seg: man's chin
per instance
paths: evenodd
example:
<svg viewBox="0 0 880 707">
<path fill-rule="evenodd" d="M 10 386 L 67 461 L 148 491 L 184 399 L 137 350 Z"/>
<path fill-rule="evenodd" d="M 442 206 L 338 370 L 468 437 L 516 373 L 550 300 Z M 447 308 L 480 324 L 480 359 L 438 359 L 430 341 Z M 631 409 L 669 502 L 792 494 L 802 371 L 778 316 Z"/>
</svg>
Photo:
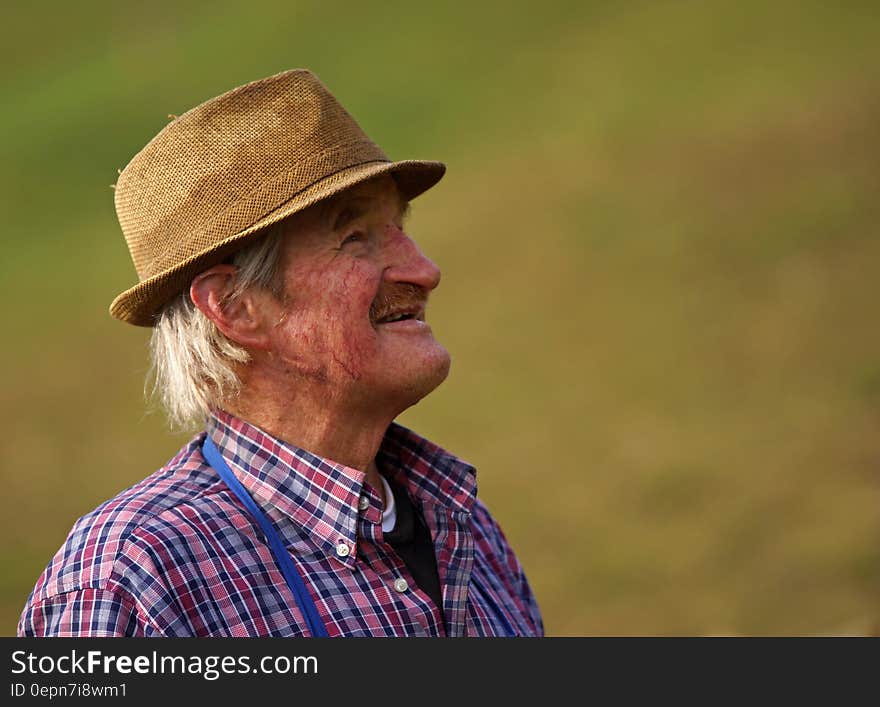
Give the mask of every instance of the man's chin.
<svg viewBox="0 0 880 707">
<path fill-rule="evenodd" d="M 438 345 L 438 352 L 428 360 L 421 360 L 418 370 L 401 370 L 388 372 L 393 375 L 393 382 L 389 387 L 390 397 L 394 399 L 400 412 L 415 404 L 435 390 L 448 376 L 451 365 L 451 358 L 446 350 Z"/>
<path fill-rule="evenodd" d="M 419 399 L 420 399 L 434 390 L 448 377 L 451 365 L 451 357 L 443 347 L 443 356 L 439 357 L 436 368 L 433 371 L 433 375 L 425 381 L 425 390 Z"/>
</svg>

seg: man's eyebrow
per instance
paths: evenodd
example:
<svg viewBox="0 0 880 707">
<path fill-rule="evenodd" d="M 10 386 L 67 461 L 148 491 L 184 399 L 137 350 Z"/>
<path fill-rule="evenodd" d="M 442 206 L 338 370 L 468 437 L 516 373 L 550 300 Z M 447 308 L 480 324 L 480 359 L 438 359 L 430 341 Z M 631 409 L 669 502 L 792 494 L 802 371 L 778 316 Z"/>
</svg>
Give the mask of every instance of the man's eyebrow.
<svg viewBox="0 0 880 707">
<path fill-rule="evenodd" d="M 359 206 L 356 201 L 365 201 L 365 199 L 351 199 L 342 207 L 337 216 L 333 225 L 333 230 L 337 231 L 342 229 L 350 223 L 363 215 L 366 210 L 363 206 Z"/>
<path fill-rule="evenodd" d="M 366 204 L 374 200 L 370 197 L 353 197 L 345 201 L 344 205 L 340 210 L 333 225 L 333 230 L 337 231 L 343 229 L 350 223 L 365 214 L 367 210 Z M 409 202 L 401 198 L 399 202 L 399 210 L 401 218 L 404 219 L 410 214 L 411 208 Z"/>
</svg>

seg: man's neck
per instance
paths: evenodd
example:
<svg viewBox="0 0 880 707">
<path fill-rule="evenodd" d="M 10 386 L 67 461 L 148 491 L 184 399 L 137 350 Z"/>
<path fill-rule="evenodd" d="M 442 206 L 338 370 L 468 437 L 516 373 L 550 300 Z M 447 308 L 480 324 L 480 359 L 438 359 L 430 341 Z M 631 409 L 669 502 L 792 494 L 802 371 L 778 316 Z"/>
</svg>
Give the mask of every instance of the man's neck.
<svg viewBox="0 0 880 707">
<path fill-rule="evenodd" d="M 386 431 L 395 416 L 376 411 L 366 414 L 329 396 L 319 396 L 311 393 L 305 385 L 281 400 L 277 395 L 261 395 L 258 387 L 248 385 L 248 394 L 227 402 L 222 407 L 228 412 L 258 427 L 278 439 L 323 458 L 365 472 L 365 479 L 385 502 L 384 491 L 375 460 Z"/>
</svg>

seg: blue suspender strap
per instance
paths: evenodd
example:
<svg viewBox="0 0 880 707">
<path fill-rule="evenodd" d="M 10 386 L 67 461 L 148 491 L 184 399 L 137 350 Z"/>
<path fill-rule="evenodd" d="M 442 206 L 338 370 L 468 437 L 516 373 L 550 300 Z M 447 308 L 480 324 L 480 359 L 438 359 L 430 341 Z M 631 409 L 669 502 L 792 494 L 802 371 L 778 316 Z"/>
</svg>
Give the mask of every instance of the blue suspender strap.
<svg viewBox="0 0 880 707">
<path fill-rule="evenodd" d="M 269 520 L 230 469 L 208 434 L 205 439 L 202 449 L 205 458 L 257 521 L 261 528 L 299 608 L 303 614 L 311 635 L 317 637 L 328 637 L 327 632 L 316 607 L 288 553 L 280 537 Z"/>
</svg>

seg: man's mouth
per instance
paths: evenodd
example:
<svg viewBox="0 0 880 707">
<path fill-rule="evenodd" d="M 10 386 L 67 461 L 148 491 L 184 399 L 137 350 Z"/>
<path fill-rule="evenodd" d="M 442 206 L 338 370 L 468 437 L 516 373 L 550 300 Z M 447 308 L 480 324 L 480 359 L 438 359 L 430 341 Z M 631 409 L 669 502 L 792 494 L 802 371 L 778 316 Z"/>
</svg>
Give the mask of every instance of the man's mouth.
<svg viewBox="0 0 880 707">
<path fill-rule="evenodd" d="M 405 309 L 399 309 L 381 316 L 375 321 L 376 325 L 388 324 L 390 323 L 409 320 L 417 320 L 424 321 L 425 316 L 424 307 L 413 307 Z"/>
<path fill-rule="evenodd" d="M 371 323 L 375 326 L 411 321 L 424 321 L 427 302 L 427 293 L 421 288 L 412 284 L 399 283 L 384 288 L 371 305 L 369 315 Z"/>
</svg>

